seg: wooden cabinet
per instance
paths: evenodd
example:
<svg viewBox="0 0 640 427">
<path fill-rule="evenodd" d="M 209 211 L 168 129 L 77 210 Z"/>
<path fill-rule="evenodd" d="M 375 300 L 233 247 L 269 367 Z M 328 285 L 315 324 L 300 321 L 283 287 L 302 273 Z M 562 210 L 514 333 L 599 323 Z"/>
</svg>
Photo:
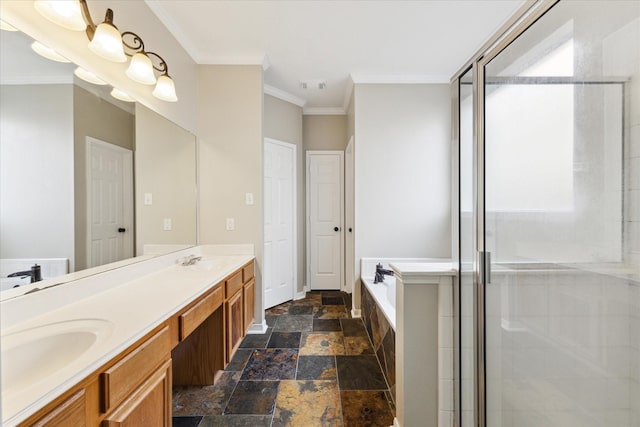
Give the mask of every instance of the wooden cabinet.
<svg viewBox="0 0 640 427">
<path fill-rule="evenodd" d="M 85 390 L 81 389 L 49 412 L 32 425 L 36 427 L 46 426 L 51 427 L 59 427 L 74 426 L 83 427 L 86 425 L 85 420 Z"/>
<path fill-rule="evenodd" d="M 158 427 L 167 427 L 171 426 L 171 397 L 172 393 L 171 388 L 171 362 L 169 359 L 159 368 L 114 411 L 103 420 L 102 427 L 135 427 L 139 426 Z"/>
<path fill-rule="evenodd" d="M 255 317 L 255 280 L 251 279 L 244 285 L 243 290 L 244 317 L 244 333 L 246 333 L 253 322 Z"/>
<path fill-rule="evenodd" d="M 236 350 L 239 346 L 244 336 L 243 319 L 243 294 L 241 289 L 226 302 L 227 336 L 227 364 L 231 359 Z"/>
</svg>

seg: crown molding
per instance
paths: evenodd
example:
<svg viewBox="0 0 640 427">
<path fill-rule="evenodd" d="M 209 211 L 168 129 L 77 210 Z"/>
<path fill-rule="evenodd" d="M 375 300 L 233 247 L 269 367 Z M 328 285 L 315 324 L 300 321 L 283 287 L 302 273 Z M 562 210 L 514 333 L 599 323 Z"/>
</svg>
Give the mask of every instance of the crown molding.
<svg viewBox="0 0 640 427">
<path fill-rule="evenodd" d="M 145 3 L 164 25 L 192 59 L 198 64 L 202 54 L 193 42 L 191 38 L 187 36 L 180 26 L 176 22 L 170 13 L 162 6 L 162 2 L 159 0 L 144 0 Z"/>
<path fill-rule="evenodd" d="M 310 107 L 303 109 L 303 115 L 346 115 L 346 110 L 341 107 Z"/>
<path fill-rule="evenodd" d="M 306 100 L 284 91 L 269 85 L 264 84 L 263 89 L 264 93 L 295 105 L 302 107 L 306 104 Z"/>
<path fill-rule="evenodd" d="M 450 84 L 450 76 L 446 75 L 387 75 L 383 74 L 379 75 L 372 74 L 352 73 L 351 78 L 354 84 Z"/>
</svg>

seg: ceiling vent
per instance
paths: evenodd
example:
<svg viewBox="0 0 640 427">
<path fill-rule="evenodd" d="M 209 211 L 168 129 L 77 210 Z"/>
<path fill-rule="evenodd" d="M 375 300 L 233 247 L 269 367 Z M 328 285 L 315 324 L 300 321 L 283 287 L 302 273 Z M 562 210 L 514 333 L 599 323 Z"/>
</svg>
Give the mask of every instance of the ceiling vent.
<svg viewBox="0 0 640 427">
<path fill-rule="evenodd" d="M 326 89 L 327 86 L 326 81 L 322 80 L 303 80 L 301 81 L 300 82 L 300 88 L 304 90 L 322 90 Z"/>
</svg>

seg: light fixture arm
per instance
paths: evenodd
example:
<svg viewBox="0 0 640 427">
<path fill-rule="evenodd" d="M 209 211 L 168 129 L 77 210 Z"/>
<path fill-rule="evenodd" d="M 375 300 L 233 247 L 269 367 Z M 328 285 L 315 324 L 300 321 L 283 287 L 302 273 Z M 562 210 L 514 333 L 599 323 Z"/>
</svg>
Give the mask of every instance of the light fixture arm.
<svg viewBox="0 0 640 427">
<path fill-rule="evenodd" d="M 122 37 L 123 45 L 128 49 L 134 52 L 134 53 L 125 52 L 128 56 L 133 56 L 135 53 L 140 52 L 147 54 L 144 48 L 144 43 L 140 36 L 134 33 L 129 31 L 122 32 Z M 127 38 L 131 38 L 131 43 L 127 42 Z"/>
<path fill-rule="evenodd" d="M 79 0 L 82 16 L 87 26 L 85 32 L 90 41 L 92 40 L 95 33 L 96 27 L 97 27 L 92 18 L 90 14 L 86 0 Z M 113 12 L 108 8 L 107 13 L 111 12 L 111 23 L 113 20 Z"/>
<path fill-rule="evenodd" d="M 161 56 L 154 52 L 145 52 L 149 57 L 153 56 L 157 59 L 158 63 L 157 67 L 154 62 L 153 68 L 160 73 L 168 76 L 168 66 L 166 62 Z"/>
</svg>

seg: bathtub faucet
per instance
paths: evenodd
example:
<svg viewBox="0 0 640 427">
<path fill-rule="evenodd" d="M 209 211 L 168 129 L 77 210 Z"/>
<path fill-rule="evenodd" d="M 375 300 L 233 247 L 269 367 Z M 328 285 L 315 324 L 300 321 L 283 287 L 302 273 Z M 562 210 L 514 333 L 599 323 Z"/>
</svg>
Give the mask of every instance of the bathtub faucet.
<svg viewBox="0 0 640 427">
<path fill-rule="evenodd" d="M 376 266 L 376 271 L 374 281 L 375 284 L 384 282 L 384 275 L 389 275 L 393 276 L 394 272 L 390 270 L 384 269 L 380 263 L 379 262 Z"/>
<path fill-rule="evenodd" d="M 19 277 L 23 278 L 26 277 L 30 277 L 30 283 L 34 283 L 42 280 L 41 269 L 40 265 L 36 264 L 29 269 L 31 270 L 27 270 L 13 273 L 8 275 L 7 277 Z"/>
</svg>

